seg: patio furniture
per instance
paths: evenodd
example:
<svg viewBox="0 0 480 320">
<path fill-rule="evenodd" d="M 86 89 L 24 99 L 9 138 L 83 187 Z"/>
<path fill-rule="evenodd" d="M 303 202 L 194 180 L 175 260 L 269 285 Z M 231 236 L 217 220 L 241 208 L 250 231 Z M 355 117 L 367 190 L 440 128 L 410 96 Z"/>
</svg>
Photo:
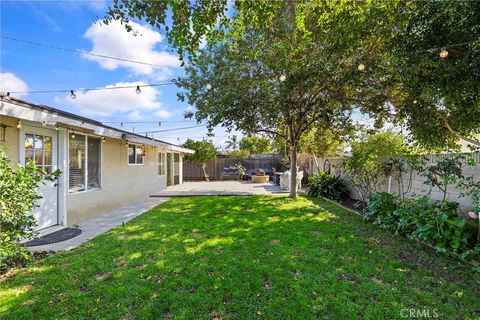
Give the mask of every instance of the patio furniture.
<svg viewBox="0 0 480 320">
<path fill-rule="evenodd" d="M 221 180 L 238 180 L 239 178 L 239 173 L 237 169 L 235 168 L 223 168 L 223 170 L 221 174 Z"/>
<path fill-rule="evenodd" d="M 280 186 L 282 190 L 288 190 L 290 187 L 290 182 L 291 172 L 289 169 L 288 171 L 282 172 L 280 175 Z M 301 190 L 301 181 L 303 177 L 303 171 L 298 171 L 297 174 L 296 180 L 297 182 L 297 192 L 300 188 Z"/>
<path fill-rule="evenodd" d="M 266 172 L 262 169 L 258 169 L 255 174 L 256 175 L 252 175 L 252 182 L 255 183 L 267 183 L 269 180 L 269 176 L 264 173 Z"/>
</svg>

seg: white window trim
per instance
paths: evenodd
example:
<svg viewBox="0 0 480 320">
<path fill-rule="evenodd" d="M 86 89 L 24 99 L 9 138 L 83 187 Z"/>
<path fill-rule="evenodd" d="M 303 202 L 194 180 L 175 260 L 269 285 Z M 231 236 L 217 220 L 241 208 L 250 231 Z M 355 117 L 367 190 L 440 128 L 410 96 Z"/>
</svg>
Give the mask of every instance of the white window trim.
<svg viewBox="0 0 480 320">
<path fill-rule="evenodd" d="M 166 157 L 167 153 L 166 152 L 158 151 L 157 156 L 157 175 L 161 177 L 165 177 L 166 175 L 167 169 L 167 165 L 166 161 L 167 155 Z M 163 169 L 164 173 L 163 175 L 158 173 L 158 166 L 160 166 L 160 162 L 158 160 L 158 155 L 164 155 Z"/>
<path fill-rule="evenodd" d="M 70 191 L 70 185 L 69 181 L 70 167 L 69 165 L 70 161 L 70 138 L 73 131 L 67 131 L 67 163 L 68 173 L 67 190 L 69 195 L 80 194 L 88 192 L 93 192 L 102 190 L 103 182 L 103 147 L 101 137 L 94 135 L 82 133 L 74 133 L 76 134 L 85 136 L 85 178 L 84 176 L 85 182 L 85 190 L 77 191 Z M 89 136 L 100 139 L 100 155 L 99 159 L 100 167 L 100 182 L 99 180 L 100 187 L 93 188 L 89 189 L 88 186 L 88 138 Z"/>
<path fill-rule="evenodd" d="M 137 163 L 137 156 L 136 151 L 137 147 L 143 148 L 141 147 L 143 146 L 138 144 L 132 143 L 128 143 L 126 153 L 127 151 L 127 165 L 130 166 L 141 166 L 145 164 L 145 159 L 147 150 L 145 149 L 143 154 L 142 155 L 142 163 Z M 135 163 L 130 163 L 129 158 L 129 153 L 128 153 L 130 146 L 135 146 Z"/>
</svg>

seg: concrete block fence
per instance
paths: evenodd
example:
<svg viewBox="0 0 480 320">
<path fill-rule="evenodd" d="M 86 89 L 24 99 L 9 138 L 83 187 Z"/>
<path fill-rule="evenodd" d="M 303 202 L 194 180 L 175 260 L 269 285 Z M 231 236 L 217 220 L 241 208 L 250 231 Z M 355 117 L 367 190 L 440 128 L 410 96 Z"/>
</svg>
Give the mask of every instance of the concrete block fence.
<svg viewBox="0 0 480 320">
<path fill-rule="evenodd" d="M 408 197 L 421 196 L 430 192 L 430 198 L 433 200 L 441 200 L 443 193 L 436 187 L 432 187 L 425 184 L 425 179 L 417 172 L 413 171 L 411 179 L 411 190 L 405 195 Z M 341 165 L 345 161 L 346 157 L 328 157 L 324 158 L 317 158 L 319 169 L 327 172 L 330 166 L 330 173 L 334 175 L 339 175 L 349 184 L 348 178 L 343 170 Z M 474 159 L 476 165 L 469 165 L 465 163 L 462 169 L 464 177 L 474 176 L 474 181 L 480 181 L 480 153 L 469 153 L 465 155 Z M 460 197 L 461 191 L 453 186 L 449 186 L 447 194 L 448 199 L 459 203 L 462 208 L 469 209 L 472 207 L 472 201 L 470 197 Z M 451 154 L 425 155 L 427 164 L 432 165 L 442 158 L 447 157 L 452 158 L 460 154 L 449 153 Z M 388 177 L 381 177 L 378 182 L 377 187 L 378 192 L 388 192 Z M 399 188 L 396 179 L 392 178 L 390 188 L 390 194 L 399 194 Z M 409 173 L 403 175 L 404 187 L 406 190 L 410 179 Z M 354 199 L 360 199 L 360 197 L 350 185 L 349 187 L 351 195 Z M 313 165 L 312 172 L 317 173 L 317 168 Z"/>
</svg>

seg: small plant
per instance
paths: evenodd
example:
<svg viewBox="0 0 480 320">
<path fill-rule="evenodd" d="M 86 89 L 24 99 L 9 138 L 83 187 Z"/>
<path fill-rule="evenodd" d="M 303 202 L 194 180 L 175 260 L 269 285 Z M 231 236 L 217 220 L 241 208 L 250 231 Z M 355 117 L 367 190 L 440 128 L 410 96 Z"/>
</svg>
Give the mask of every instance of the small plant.
<svg viewBox="0 0 480 320">
<path fill-rule="evenodd" d="M 42 197 L 38 192 L 39 185 L 45 180 L 53 180 L 61 173 L 58 170 L 52 174 L 48 174 L 35 166 L 34 162 L 29 162 L 24 166 L 14 170 L 10 161 L 7 157 L 3 149 L 0 148 L 0 273 L 16 265 L 22 264 L 30 259 L 31 255 L 27 248 L 19 242 L 23 239 L 30 239 L 34 234 L 35 221 L 34 217 L 28 214 L 37 206 L 36 202 Z"/>
<path fill-rule="evenodd" d="M 309 196 L 316 197 L 322 196 L 331 199 L 338 200 L 348 194 L 347 188 L 343 180 L 338 176 L 333 176 L 321 171 L 319 174 L 309 177 L 308 182 L 307 189 L 307 193 Z"/>
<path fill-rule="evenodd" d="M 235 163 L 232 167 L 231 165 L 230 169 L 236 169 L 238 173 L 238 179 L 241 180 L 241 179 L 246 173 L 246 168 L 239 162 L 237 163 Z"/>
</svg>

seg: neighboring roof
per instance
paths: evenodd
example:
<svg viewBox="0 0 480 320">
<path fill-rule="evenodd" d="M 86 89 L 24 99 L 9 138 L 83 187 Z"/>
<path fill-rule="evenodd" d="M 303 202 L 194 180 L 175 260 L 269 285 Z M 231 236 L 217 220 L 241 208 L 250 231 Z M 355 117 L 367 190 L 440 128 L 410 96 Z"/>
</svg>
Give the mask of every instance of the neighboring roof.
<svg viewBox="0 0 480 320">
<path fill-rule="evenodd" d="M 45 120 L 49 124 L 54 123 L 55 126 L 62 127 L 82 132 L 90 132 L 98 135 L 126 141 L 160 147 L 173 151 L 194 154 L 193 150 L 186 148 L 160 140 L 151 138 L 138 134 L 108 126 L 98 121 L 58 109 L 43 105 L 34 104 L 17 98 L 4 96 L 0 94 L 0 100 L 2 103 L 0 107 L 0 115 L 10 116 L 21 119 L 40 123 Z M 26 108 L 32 111 L 27 113 L 21 108 Z"/>
</svg>

